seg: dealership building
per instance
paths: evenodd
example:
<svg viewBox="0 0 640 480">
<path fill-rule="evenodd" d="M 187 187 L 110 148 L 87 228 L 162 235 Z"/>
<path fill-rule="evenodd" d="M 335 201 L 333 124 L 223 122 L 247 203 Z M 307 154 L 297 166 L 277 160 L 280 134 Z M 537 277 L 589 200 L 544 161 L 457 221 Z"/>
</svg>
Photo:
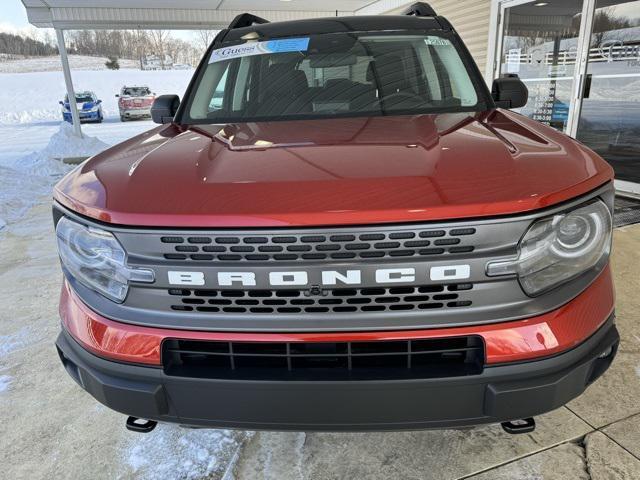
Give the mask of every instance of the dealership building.
<svg viewBox="0 0 640 480">
<path fill-rule="evenodd" d="M 517 74 L 529 88 L 529 100 L 522 113 L 573 136 L 597 152 L 613 166 L 616 172 L 616 187 L 621 192 L 640 195 L 640 0 L 431 0 L 430 4 L 438 14 L 446 16 L 458 31 L 490 84 L 493 78 L 505 74 Z M 398 13 L 414 2 L 398 0 L 226 0 L 222 1 L 200 0 L 101 0 L 97 2 L 82 0 L 23 0 L 31 24 L 40 27 L 56 28 L 60 39 L 65 29 L 105 28 L 180 29 L 224 28 L 238 13 L 249 11 L 272 21 L 339 15 L 373 15 Z M 65 54 L 62 58 L 68 78 L 68 90 L 73 90 Z"/>
</svg>

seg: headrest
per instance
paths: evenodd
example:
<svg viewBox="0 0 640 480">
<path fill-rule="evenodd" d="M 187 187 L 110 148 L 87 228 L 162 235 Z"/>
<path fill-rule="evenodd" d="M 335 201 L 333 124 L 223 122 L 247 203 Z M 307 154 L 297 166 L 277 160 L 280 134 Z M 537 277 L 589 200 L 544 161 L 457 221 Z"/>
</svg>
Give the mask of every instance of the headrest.
<svg viewBox="0 0 640 480">
<path fill-rule="evenodd" d="M 404 75 L 404 66 L 401 56 L 396 54 L 385 54 L 374 58 L 368 65 L 366 76 L 367 81 L 374 81 L 376 74 L 381 77 L 389 75 Z"/>
<path fill-rule="evenodd" d="M 273 92 L 283 92 L 288 91 L 289 94 L 303 91 L 304 89 L 308 88 L 308 81 L 306 75 L 303 71 L 295 69 L 296 65 L 291 63 L 285 64 L 276 64 L 269 67 L 266 74 L 266 80 L 269 85 L 268 91 Z"/>
</svg>

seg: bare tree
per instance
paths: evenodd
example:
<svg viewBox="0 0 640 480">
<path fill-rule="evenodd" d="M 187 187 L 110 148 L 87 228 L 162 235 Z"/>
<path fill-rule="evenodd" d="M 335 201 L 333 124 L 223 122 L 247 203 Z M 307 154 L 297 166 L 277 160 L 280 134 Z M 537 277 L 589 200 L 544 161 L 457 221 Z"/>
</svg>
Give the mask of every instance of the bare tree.
<svg viewBox="0 0 640 480">
<path fill-rule="evenodd" d="M 202 51 L 206 50 L 212 42 L 216 35 L 217 35 L 218 31 L 212 30 L 197 30 L 195 33 L 196 40 L 198 44 Z"/>
<path fill-rule="evenodd" d="M 139 60 L 140 69 L 143 69 L 143 64 L 144 58 L 149 48 L 150 41 L 149 36 L 147 31 L 141 30 L 133 30 L 131 34 L 134 46 L 134 52 L 135 58 Z"/>
<path fill-rule="evenodd" d="M 165 64 L 166 46 L 167 42 L 170 38 L 170 32 L 167 30 L 152 30 L 149 31 L 151 42 L 156 54 L 159 56 L 160 60 L 161 69 L 165 71 Z"/>
<path fill-rule="evenodd" d="M 610 7 L 606 7 L 597 10 L 594 17 L 593 23 L 592 46 L 595 47 L 602 47 L 607 32 L 628 28 L 632 26 L 628 19 L 615 16 L 615 10 Z"/>
</svg>

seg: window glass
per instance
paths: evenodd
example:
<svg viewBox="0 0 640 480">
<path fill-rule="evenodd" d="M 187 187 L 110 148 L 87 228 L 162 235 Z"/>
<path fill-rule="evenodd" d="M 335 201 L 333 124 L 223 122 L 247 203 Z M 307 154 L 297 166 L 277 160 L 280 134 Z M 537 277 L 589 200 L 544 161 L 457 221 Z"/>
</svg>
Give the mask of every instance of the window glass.
<svg viewBox="0 0 640 480">
<path fill-rule="evenodd" d="M 225 88 L 226 83 L 228 74 L 228 64 L 222 76 L 214 89 L 213 94 L 210 99 L 209 105 L 208 107 L 209 111 L 213 111 L 222 109 L 223 105 L 223 100 Z"/>
<path fill-rule="evenodd" d="M 486 108 L 452 39 L 442 35 L 388 34 L 352 34 L 340 33 L 226 46 L 212 52 L 210 62 L 198 79 L 187 108 L 187 123 L 220 123 L 228 121 L 271 120 L 298 118 L 321 118 L 345 115 L 378 115 L 456 111 L 472 111 Z"/>
</svg>

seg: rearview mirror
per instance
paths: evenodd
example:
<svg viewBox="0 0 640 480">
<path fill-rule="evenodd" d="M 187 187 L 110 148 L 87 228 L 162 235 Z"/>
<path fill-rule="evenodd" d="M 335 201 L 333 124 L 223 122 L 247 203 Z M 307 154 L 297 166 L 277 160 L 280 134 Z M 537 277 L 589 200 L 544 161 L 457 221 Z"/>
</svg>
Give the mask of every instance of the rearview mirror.
<svg viewBox="0 0 640 480">
<path fill-rule="evenodd" d="M 155 123 L 162 124 L 171 123 L 181 101 L 177 95 L 161 95 L 156 98 L 153 103 L 151 109 L 151 115 L 152 119 Z"/>
<path fill-rule="evenodd" d="M 509 109 L 522 107 L 526 105 L 528 98 L 528 90 L 526 86 L 516 74 L 508 74 L 493 81 L 492 90 L 492 97 L 497 107 Z"/>
</svg>

